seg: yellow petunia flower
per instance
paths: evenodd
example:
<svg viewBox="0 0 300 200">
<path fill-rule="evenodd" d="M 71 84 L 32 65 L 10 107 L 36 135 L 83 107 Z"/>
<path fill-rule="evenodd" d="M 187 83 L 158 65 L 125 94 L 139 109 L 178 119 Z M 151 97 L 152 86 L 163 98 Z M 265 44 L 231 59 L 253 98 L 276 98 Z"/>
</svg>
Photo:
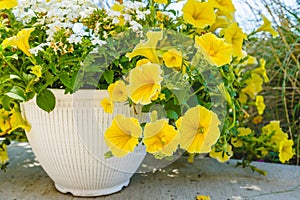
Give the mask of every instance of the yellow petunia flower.
<svg viewBox="0 0 300 200">
<path fill-rule="evenodd" d="M 218 37 L 211 33 L 208 33 L 201 36 L 196 36 L 195 39 L 195 46 L 200 49 L 200 51 L 204 56 L 205 59 L 212 65 L 217 65 L 218 67 L 227 64 L 229 64 L 231 61 L 233 49 L 231 44 L 225 42 L 224 39 Z"/>
<path fill-rule="evenodd" d="M 33 68 L 32 66 L 30 73 L 33 74 L 38 78 L 42 77 L 42 70 L 41 66 L 37 65 L 36 64 Z"/>
<path fill-rule="evenodd" d="M 253 124 L 255 124 L 255 125 L 259 124 L 263 121 L 263 117 L 259 115 L 257 116 L 255 116 L 252 120 Z"/>
<path fill-rule="evenodd" d="M 130 152 L 133 152 L 135 148 L 139 142 L 138 140 L 139 138 L 142 134 L 142 129 L 139 124 L 138 120 L 134 118 L 125 117 L 124 115 L 119 114 L 114 117 L 112 124 L 106 131 L 104 135 L 104 138 L 107 145 L 110 149 L 113 155 L 117 157 L 122 157 L 126 155 Z"/>
<path fill-rule="evenodd" d="M 166 52 L 163 54 L 163 61 L 164 61 L 166 66 L 170 68 L 175 68 L 180 69 L 182 65 L 182 52 L 175 49 L 175 48 L 171 48 L 173 49 L 170 49 Z"/>
<path fill-rule="evenodd" d="M 253 72 L 261 75 L 262 76 L 265 83 L 269 82 L 269 78 L 268 78 L 265 66 L 266 62 L 262 57 L 259 61 L 260 64 L 258 68 L 254 69 Z"/>
<path fill-rule="evenodd" d="M 220 162 L 224 163 L 225 162 L 229 160 L 233 155 L 232 147 L 231 145 L 227 143 L 223 148 L 223 150 L 218 152 L 217 153 L 214 147 L 211 152 L 209 154 L 210 157 L 214 158 Z"/>
<path fill-rule="evenodd" d="M 282 131 L 282 129 L 280 127 L 280 121 L 271 121 L 269 124 L 265 125 L 262 129 L 262 134 L 266 134 L 268 135 L 273 134 L 271 138 L 271 142 L 272 142 L 277 146 L 279 147 L 280 142 L 288 139 L 288 135 Z"/>
<path fill-rule="evenodd" d="M 167 4 L 168 2 L 168 0 L 154 0 L 155 3 L 162 4 Z"/>
<path fill-rule="evenodd" d="M 218 139 L 220 135 L 220 131 L 218 127 L 220 122 L 216 114 L 202 106 L 199 105 L 189 109 L 180 120 L 180 122 L 176 124 L 180 134 L 180 147 L 186 150 L 190 153 L 207 153 L 211 151 L 211 146 L 215 144 Z"/>
<path fill-rule="evenodd" d="M 111 99 L 105 98 L 101 101 L 101 102 L 100 104 L 104 110 L 104 112 L 112 114 L 114 110 L 114 105 L 113 101 L 109 100 Z"/>
<path fill-rule="evenodd" d="M 19 111 L 17 111 L 14 109 L 10 111 L 7 111 L 3 109 L 0 109 L 0 136 L 11 133 L 13 131 L 19 128 L 21 128 L 27 131 L 28 131 L 31 129 L 31 125 L 24 119 Z"/>
<path fill-rule="evenodd" d="M 1 149 L 1 146 L 0 149 L 0 164 L 4 164 L 8 162 L 9 159 L 7 151 L 7 148 L 5 144 L 3 144 Z"/>
<path fill-rule="evenodd" d="M 293 144 L 293 140 L 289 140 L 285 139 L 286 140 L 282 140 L 279 145 L 279 158 L 280 162 L 284 163 L 292 158 L 295 154 L 292 147 L 294 143 Z"/>
<path fill-rule="evenodd" d="M 278 34 L 278 32 L 273 29 L 271 25 L 271 21 L 269 21 L 262 13 L 261 16 L 263 20 L 264 24 L 263 22 L 263 26 L 262 24 L 255 32 L 259 32 L 264 31 L 271 33 L 272 37 L 276 37 Z"/>
<path fill-rule="evenodd" d="M 144 64 L 146 64 L 150 63 L 150 60 L 149 60 L 145 58 L 143 59 L 141 59 L 136 62 L 136 67 L 138 67 Z"/>
<path fill-rule="evenodd" d="M 210 26 L 209 31 L 209 32 L 213 32 L 219 28 L 225 28 L 229 26 L 229 24 L 230 24 L 228 19 L 224 16 L 217 16 L 216 19 L 215 23 Z"/>
<path fill-rule="evenodd" d="M 243 56 L 242 49 L 243 40 L 247 38 L 247 36 L 238 25 L 237 23 L 232 23 L 230 26 L 225 29 L 223 29 L 222 34 L 224 34 L 224 36 L 225 42 L 230 43 L 232 44 L 233 52 L 233 56 L 241 57 Z"/>
<path fill-rule="evenodd" d="M 24 52 L 27 56 L 31 56 L 31 54 L 29 51 L 30 48 L 29 43 L 28 41 L 31 33 L 32 32 L 34 31 L 34 28 L 25 28 L 27 29 L 23 29 L 17 33 L 17 36 L 15 36 L 8 38 L 5 39 L 2 44 L 3 48 L 5 48 L 9 46 L 15 46 Z"/>
<path fill-rule="evenodd" d="M 256 100 L 255 104 L 259 115 L 262 115 L 264 111 L 266 106 L 265 107 L 264 101 L 264 97 L 260 95 L 257 95 L 256 98 Z"/>
<path fill-rule="evenodd" d="M 262 91 L 263 87 L 262 89 L 263 80 L 258 74 L 254 73 L 252 73 L 251 76 L 251 78 L 246 80 L 245 83 L 246 83 L 246 87 L 242 89 L 242 93 L 243 92 L 250 96 L 251 99 L 254 99 L 257 94 Z"/>
<path fill-rule="evenodd" d="M 116 2 L 111 6 L 111 10 L 116 11 L 122 13 L 124 10 L 125 6 L 120 4 L 121 3 Z"/>
<path fill-rule="evenodd" d="M 234 147 L 239 148 L 237 147 L 241 147 L 243 146 L 243 142 L 238 138 L 239 137 L 240 137 L 247 136 L 250 134 L 251 134 L 252 130 L 249 128 L 240 127 L 237 129 L 238 131 L 238 137 L 231 137 L 233 138 L 231 138 L 231 143 Z"/>
<path fill-rule="evenodd" d="M 188 0 L 184 6 L 182 10 L 183 12 L 183 19 L 188 23 L 193 25 L 198 28 L 203 28 L 214 23 L 216 19 L 216 16 L 213 8 L 211 4 L 211 3 L 206 2 L 202 2 L 198 0 Z"/>
<path fill-rule="evenodd" d="M 233 13 L 235 10 L 235 8 L 232 2 L 232 0 L 208 0 L 209 4 L 210 2 L 211 4 L 214 8 L 220 9 L 218 10 L 228 13 Z"/>
<path fill-rule="evenodd" d="M 145 125 L 144 132 L 144 137 L 143 141 L 146 147 L 146 151 L 153 154 L 158 154 L 167 156 L 171 156 L 177 149 L 178 145 L 178 133 L 173 126 L 169 125 L 167 120 L 166 119 L 162 119 L 154 122 L 148 123 Z"/>
<path fill-rule="evenodd" d="M 126 88 L 125 82 L 121 80 L 119 80 L 114 83 L 110 84 L 107 89 L 111 100 L 114 102 L 125 102 L 127 100 L 128 96 L 128 94 Z"/>
<path fill-rule="evenodd" d="M 196 200 L 210 200 L 211 199 L 210 196 L 206 196 L 200 195 L 201 196 L 197 196 Z"/>
<path fill-rule="evenodd" d="M 18 5 L 18 1 L 16 0 L 1 0 L 0 3 L 0 9 L 9 9 L 17 6 Z"/>
<path fill-rule="evenodd" d="M 163 79 L 162 75 L 161 77 L 162 71 L 159 65 L 157 64 L 149 63 L 140 66 L 131 70 L 129 74 L 129 84 L 127 87 L 128 95 L 135 104 L 139 104 L 146 105 L 151 103 L 151 100 L 156 100 L 158 97 L 161 90 L 161 86 L 160 84 Z"/>
<path fill-rule="evenodd" d="M 239 99 L 240 103 L 244 104 L 247 103 L 248 98 L 245 92 L 241 92 L 239 95 L 238 101 Z"/>
<path fill-rule="evenodd" d="M 147 36 L 148 40 L 145 42 L 140 42 L 134 49 L 131 53 L 127 53 L 126 56 L 130 59 L 131 59 L 136 56 L 143 56 L 149 60 L 153 63 L 160 63 L 160 61 L 157 54 L 156 49 L 157 44 L 159 40 L 161 40 L 163 36 L 163 32 L 161 32 L 149 31 L 146 36 Z"/>
</svg>

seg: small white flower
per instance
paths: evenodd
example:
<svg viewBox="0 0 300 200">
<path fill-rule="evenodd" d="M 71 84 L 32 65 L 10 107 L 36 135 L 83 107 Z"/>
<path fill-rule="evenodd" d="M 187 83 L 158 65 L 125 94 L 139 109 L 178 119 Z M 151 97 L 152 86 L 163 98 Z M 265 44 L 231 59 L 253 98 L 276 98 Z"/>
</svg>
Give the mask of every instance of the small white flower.
<svg viewBox="0 0 300 200">
<path fill-rule="evenodd" d="M 46 43 L 42 43 L 37 46 L 30 49 L 29 50 L 30 53 L 36 56 L 38 55 L 39 51 L 44 51 L 44 47 L 49 46 L 50 46 L 50 43 L 48 42 Z"/>
<path fill-rule="evenodd" d="M 142 29 L 142 25 L 137 22 L 133 20 L 133 21 L 130 22 L 131 28 L 134 32 L 135 32 Z"/>
<path fill-rule="evenodd" d="M 82 36 L 75 34 L 73 34 L 67 39 L 69 43 L 80 44 L 82 41 L 83 36 L 82 38 Z"/>
<path fill-rule="evenodd" d="M 86 27 L 81 23 L 75 23 L 73 26 L 72 31 L 73 29 L 74 34 L 81 36 L 87 36 L 88 34 L 89 33 L 85 31 L 86 29 Z"/>
</svg>

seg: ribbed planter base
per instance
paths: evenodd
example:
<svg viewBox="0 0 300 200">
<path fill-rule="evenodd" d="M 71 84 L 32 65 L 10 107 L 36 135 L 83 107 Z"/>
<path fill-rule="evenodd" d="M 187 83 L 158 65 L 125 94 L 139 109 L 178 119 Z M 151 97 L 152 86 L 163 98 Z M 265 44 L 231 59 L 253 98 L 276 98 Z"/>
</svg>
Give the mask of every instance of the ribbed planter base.
<svg viewBox="0 0 300 200">
<path fill-rule="evenodd" d="M 106 130 L 110 125 L 115 114 L 123 114 L 131 117 L 133 113 L 128 105 L 115 105 L 115 111 L 113 115 L 104 112 L 99 102 L 108 95 L 107 91 L 91 90 L 81 90 L 72 95 L 65 95 L 63 90 L 52 90 L 56 97 L 56 107 L 52 112 L 48 113 L 40 109 L 36 104 L 34 99 L 22 105 L 23 113 L 32 126 L 32 130 L 26 134 L 33 151 L 44 170 L 55 183 L 56 188 L 63 193 L 69 192 L 76 196 L 94 196 L 111 194 L 120 190 L 129 183 L 131 177 L 136 171 L 146 155 L 144 147 L 140 146 L 133 152 L 121 158 L 104 158 L 104 154 L 109 151 L 104 141 L 103 136 Z M 135 116 L 142 121 L 141 117 Z"/>
</svg>

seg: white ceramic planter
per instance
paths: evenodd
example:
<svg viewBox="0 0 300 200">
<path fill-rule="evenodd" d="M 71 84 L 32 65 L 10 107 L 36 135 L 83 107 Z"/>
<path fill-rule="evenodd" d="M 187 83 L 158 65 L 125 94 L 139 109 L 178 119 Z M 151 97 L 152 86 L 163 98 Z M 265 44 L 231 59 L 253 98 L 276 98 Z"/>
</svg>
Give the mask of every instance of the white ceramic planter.
<svg viewBox="0 0 300 200">
<path fill-rule="evenodd" d="M 103 135 L 105 131 L 111 124 L 113 116 L 104 112 L 99 103 L 103 98 L 108 96 L 107 91 L 91 90 L 81 90 L 72 95 L 64 95 L 64 90 L 52 90 L 57 98 L 56 106 L 55 110 L 49 113 L 41 110 L 36 104 L 34 100 L 24 103 L 22 107 L 25 116 L 32 126 L 32 130 L 26 134 L 36 156 L 44 170 L 55 183 L 55 187 L 61 192 L 65 193 L 69 192 L 76 196 L 96 196 L 110 194 L 118 191 L 129 184 L 130 179 L 137 169 L 143 160 L 146 154 L 143 146 L 137 148 L 135 152 L 129 154 L 122 158 L 114 158 L 105 159 L 104 156 L 108 149 L 103 139 Z M 116 104 L 114 114 L 124 114 L 128 116 L 132 116 L 131 109 L 127 106 Z"/>
</svg>

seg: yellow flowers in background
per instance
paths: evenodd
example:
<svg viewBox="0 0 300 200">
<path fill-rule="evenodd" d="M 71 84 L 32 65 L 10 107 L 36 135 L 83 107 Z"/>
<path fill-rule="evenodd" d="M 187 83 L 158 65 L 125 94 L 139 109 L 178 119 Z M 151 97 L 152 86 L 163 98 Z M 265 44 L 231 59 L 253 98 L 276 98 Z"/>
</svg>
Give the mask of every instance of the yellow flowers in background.
<svg viewBox="0 0 300 200">
<path fill-rule="evenodd" d="M 165 63 L 166 66 L 170 68 L 179 68 L 179 69 L 181 68 L 183 59 L 182 58 L 182 52 L 179 51 L 173 48 L 171 49 L 170 49 L 166 52 L 163 54 L 163 59 Z"/>
<path fill-rule="evenodd" d="M 133 152 L 135 147 L 139 142 L 138 140 L 142 133 L 142 129 L 139 124 L 138 120 L 134 118 L 124 117 L 126 116 L 120 114 L 115 116 L 112 122 L 112 124 L 106 131 L 104 135 L 104 138 L 113 155 L 117 157 L 122 157 L 126 155 L 130 152 Z"/>
<path fill-rule="evenodd" d="M 214 158 L 220 162 L 224 163 L 225 162 L 229 160 L 233 155 L 232 146 L 228 143 L 224 145 L 222 150 L 221 151 L 217 151 L 214 147 L 209 153 L 209 156 L 213 158 Z"/>
<path fill-rule="evenodd" d="M 2 44 L 3 48 L 5 48 L 9 46 L 15 46 L 21 50 L 28 56 L 29 56 L 30 58 L 31 54 L 29 51 L 30 48 L 28 40 L 29 40 L 30 35 L 34 30 L 34 28 L 26 28 L 17 33 L 17 35 L 10 38 L 5 39 Z"/>
<path fill-rule="evenodd" d="M 257 110 L 259 115 L 262 115 L 264 111 L 266 106 L 265 107 L 264 101 L 264 97 L 260 95 L 258 95 L 257 94 L 256 99 L 255 106 L 256 104 Z"/>
<path fill-rule="evenodd" d="M 233 50 L 231 44 L 225 42 L 224 39 L 218 37 L 211 33 L 207 33 L 203 35 L 195 37 L 195 46 L 199 48 L 200 51 L 203 55 L 206 60 L 212 65 L 222 66 L 223 65 L 228 64 L 231 62 Z"/>
<path fill-rule="evenodd" d="M 273 29 L 273 27 L 271 25 L 271 21 L 270 21 L 262 14 L 261 13 L 262 20 L 263 18 L 263 24 L 254 32 L 258 32 L 265 31 L 271 33 L 272 37 L 276 37 L 278 34 L 278 32 Z"/>
</svg>

